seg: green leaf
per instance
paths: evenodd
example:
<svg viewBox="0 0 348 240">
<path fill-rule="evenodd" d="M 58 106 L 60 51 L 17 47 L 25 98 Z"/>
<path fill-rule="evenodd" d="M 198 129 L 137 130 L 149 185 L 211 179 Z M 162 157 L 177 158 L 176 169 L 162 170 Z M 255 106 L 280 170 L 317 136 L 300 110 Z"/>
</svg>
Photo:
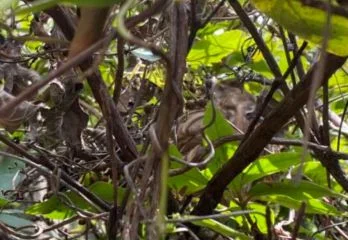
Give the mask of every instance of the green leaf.
<svg viewBox="0 0 348 240">
<path fill-rule="evenodd" d="M 205 130 L 205 132 L 209 138 L 213 141 L 218 139 L 222 137 L 231 135 L 235 132 L 232 126 L 225 118 L 221 111 L 215 107 L 215 120 L 213 124 Z M 210 123 L 213 118 L 213 110 L 212 105 L 213 104 L 209 103 L 206 108 L 203 120 L 204 125 L 206 125 Z"/>
<path fill-rule="evenodd" d="M 1 198 L 0 199 L 0 208 L 2 208 L 6 207 L 9 203 L 9 201 L 5 199 Z"/>
<path fill-rule="evenodd" d="M 36 0 L 36 1 L 32 3 L 29 7 L 27 6 L 16 11 L 16 14 L 25 14 L 42 11 L 58 4 L 73 4 L 79 6 L 86 6 L 91 7 L 89 6 L 96 7 L 104 7 L 119 3 L 119 0 Z"/>
<path fill-rule="evenodd" d="M 237 143 L 228 143 L 221 146 L 215 150 L 215 155 L 211 161 L 208 165 L 206 170 L 203 171 L 209 179 L 229 158 L 231 158 L 237 147 Z M 217 109 L 215 109 L 215 120 L 213 124 L 205 130 L 205 133 L 209 138 L 212 141 L 216 140 L 225 136 L 233 135 L 234 130 L 231 124 L 227 121 L 222 113 Z M 210 123 L 213 117 L 213 109 L 211 103 L 209 103 L 206 108 L 205 114 L 204 115 L 203 122 L 205 126 Z"/>
<path fill-rule="evenodd" d="M 226 31 L 229 29 L 233 28 L 233 26 L 239 24 L 241 20 L 237 19 L 234 21 L 230 21 L 230 20 L 215 22 L 214 23 L 210 22 L 203 27 L 205 28 L 200 29 L 197 33 L 197 37 L 200 38 L 205 38 L 209 36 L 219 32 L 220 31 Z"/>
<path fill-rule="evenodd" d="M 113 184 L 102 181 L 99 181 L 92 184 L 92 185 L 88 187 L 88 189 L 103 200 L 107 202 L 112 203 L 113 201 Z M 125 194 L 125 189 L 123 188 L 118 187 L 117 192 L 117 202 L 120 203 L 123 201 Z"/>
<path fill-rule="evenodd" d="M 53 196 L 46 201 L 41 203 L 35 204 L 27 208 L 25 212 L 26 214 L 35 215 L 39 215 L 49 219 L 62 220 L 66 219 L 73 216 L 74 215 L 74 211 L 73 210 L 69 208 L 60 201 L 57 196 Z M 77 206 L 76 202 L 72 199 L 78 197 L 77 195 L 70 192 L 65 195 Z M 80 200 L 82 199 L 81 197 Z M 85 209 L 87 208 L 82 208 Z"/>
<path fill-rule="evenodd" d="M 262 156 L 248 167 L 240 174 L 234 179 L 230 185 L 235 191 L 239 192 L 241 188 L 247 184 L 252 182 L 263 177 L 276 173 L 288 170 L 291 166 L 297 165 L 301 160 L 301 154 L 296 152 L 290 153 L 292 152 L 283 152 L 280 153 Z"/>
<path fill-rule="evenodd" d="M 1 0 L 0 3 L 0 16 L 2 16 L 4 10 L 6 10 L 11 7 L 11 5 L 15 4 L 19 1 L 17 0 Z"/>
<path fill-rule="evenodd" d="M 85 173 L 80 177 L 79 181 L 83 184 L 83 185 L 87 187 L 93 184 L 98 178 L 98 176 L 96 172 L 92 171 L 89 171 Z"/>
<path fill-rule="evenodd" d="M 259 203 L 249 202 L 244 210 L 248 210 L 255 211 L 255 213 L 250 213 L 249 215 L 251 219 L 255 222 L 258 227 L 258 228 L 262 233 L 266 234 L 268 229 L 266 219 L 266 206 Z M 249 223 L 244 215 L 240 216 L 231 217 L 240 225 L 238 226 L 242 227 L 246 224 L 250 227 L 251 227 L 250 223 Z M 231 209 L 233 209 L 233 211 L 243 210 L 236 203 L 231 201 L 229 207 Z M 271 213 L 270 216 L 272 225 L 275 221 L 275 217 L 274 212 L 270 209 Z"/>
<path fill-rule="evenodd" d="M 319 161 L 310 161 L 312 162 L 307 162 L 303 164 L 302 171 L 303 174 L 311 179 L 312 182 L 314 182 L 319 185 L 324 186 L 328 183 L 327 182 L 326 170 Z M 298 168 L 296 168 L 295 170 L 294 168 L 294 172 L 298 172 Z"/>
<path fill-rule="evenodd" d="M 290 31 L 298 35 L 303 38 L 316 44 L 322 44 L 323 34 L 327 19 L 327 13 L 322 10 L 303 5 L 300 0 L 252 0 L 252 1 L 256 7 L 279 23 Z M 345 46 L 348 41 L 348 19 L 337 15 L 333 15 L 331 20 L 329 44 L 327 50 L 330 52 L 340 56 L 344 56 L 348 55 L 348 48 Z"/>
<path fill-rule="evenodd" d="M 331 196 L 331 197 L 335 197 L 348 198 L 348 197 L 341 194 L 337 193 L 326 187 L 321 186 L 312 182 L 306 181 L 302 181 L 297 184 L 290 180 L 287 179 L 282 182 L 278 183 L 259 183 L 254 186 L 250 189 L 249 193 L 251 197 L 256 197 L 270 195 L 281 195 L 288 196 L 294 199 L 302 201 L 302 200 L 315 199 Z"/>
<path fill-rule="evenodd" d="M 206 185 L 208 183 L 208 179 L 204 177 L 202 173 L 196 168 L 192 168 L 188 171 L 176 176 L 169 177 L 168 182 L 169 187 L 176 190 L 181 191 L 185 191 L 185 194 L 191 194 L 203 189 Z M 179 151 L 175 145 L 170 145 L 168 151 L 170 156 L 174 156 L 178 158 L 182 158 L 182 156 Z M 171 170 L 172 169 L 176 169 L 184 167 L 184 165 L 174 161 L 172 161 L 170 165 Z"/>
<path fill-rule="evenodd" d="M 50 219 L 54 219 L 61 220 L 66 219 L 75 215 L 75 211 L 69 208 L 61 199 L 56 196 L 53 196 L 46 201 L 41 203 L 35 204 L 27 208 L 25 212 L 32 215 L 40 215 L 46 218 Z M 113 200 L 113 188 L 112 184 L 104 182 L 97 182 L 93 184 L 87 188 L 103 200 L 111 203 Z M 92 206 L 85 200 L 81 197 L 75 193 L 71 192 L 66 192 L 65 195 L 75 206 L 81 209 L 93 212 L 96 212 L 96 209 Z M 121 188 L 118 188 L 118 201 L 120 204 L 125 194 L 125 190 Z"/>
<path fill-rule="evenodd" d="M 38 0 L 34 2 L 29 6 L 26 6 L 16 11 L 16 14 L 25 14 L 37 12 L 47 9 L 56 5 L 62 1 L 60 0 Z"/>
<path fill-rule="evenodd" d="M 213 63 L 217 63 L 221 61 L 221 59 L 236 51 L 240 51 L 240 48 L 244 40 L 247 36 L 243 31 L 237 30 L 230 30 L 232 31 L 227 31 L 220 34 L 214 34 L 210 35 L 205 38 L 194 43 L 188 55 L 187 60 L 188 64 L 193 68 L 197 68 L 203 65 L 211 66 Z"/>
<path fill-rule="evenodd" d="M 113 62 L 111 63 L 103 62 L 99 65 L 99 69 L 103 79 L 106 84 L 112 84 L 114 81 L 115 71 L 114 66 L 117 65 Z"/>
<path fill-rule="evenodd" d="M 306 210 L 305 208 L 306 213 L 311 214 L 319 214 L 337 216 L 342 215 L 336 208 L 329 204 L 325 203 L 321 200 L 317 199 L 308 199 L 304 201 L 306 204 Z M 269 201 L 291 209 L 299 209 L 303 201 L 297 200 L 289 196 L 279 195 L 272 195 L 270 196 L 265 196 L 260 199 L 262 200 Z"/>
<path fill-rule="evenodd" d="M 330 79 L 329 83 L 330 105 L 330 109 L 334 111 L 335 113 L 339 115 L 343 114 L 344 107 L 346 103 L 347 90 L 348 86 L 348 75 L 347 73 L 348 67 L 343 67 L 343 68 L 335 72 L 335 73 Z M 342 148 L 345 145 L 341 144 Z"/>
<path fill-rule="evenodd" d="M 346 138 L 341 138 L 340 141 L 340 147 L 339 145 L 340 152 L 348 152 L 348 139 Z M 338 137 L 334 137 L 331 143 L 331 144 L 333 147 L 333 149 L 337 149 L 338 141 Z"/>
<path fill-rule="evenodd" d="M 192 221 L 193 224 L 198 226 L 205 227 L 214 231 L 226 237 L 230 237 L 235 238 L 237 237 L 241 239 L 250 239 L 248 236 L 241 232 L 235 230 L 213 219 L 204 219 L 202 220 Z"/>
<path fill-rule="evenodd" d="M 208 181 L 197 169 L 198 168 L 192 168 L 192 169 L 180 175 L 170 177 L 168 180 L 169 187 L 180 191 L 180 192 L 184 191 L 186 195 L 187 194 L 192 194 L 201 190 L 204 189 Z M 180 166 L 183 167 L 183 165 Z"/>
<path fill-rule="evenodd" d="M 164 88 L 165 82 L 164 83 L 165 75 L 164 70 L 158 66 L 155 67 L 151 69 L 151 70 L 147 72 L 147 74 L 146 78 L 148 78 L 150 82 L 154 84 L 158 87 L 162 89 Z"/>
<path fill-rule="evenodd" d="M 313 182 L 319 185 L 323 186 L 328 187 L 327 178 L 327 171 L 322 165 L 319 161 L 311 161 L 304 163 L 302 169 L 303 175 L 304 175 L 309 178 Z M 332 180 L 331 183 L 331 188 L 338 193 L 343 191 L 342 186 L 339 184 L 334 180 Z M 298 165 L 294 170 L 293 172 L 297 172 L 299 167 Z"/>
<path fill-rule="evenodd" d="M 239 66 L 243 65 L 245 67 L 250 67 L 254 71 L 259 74 L 267 78 L 273 79 L 273 74 L 270 70 L 267 63 L 264 58 L 262 54 L 259 50 L 254 53 L 249 61 L 245 61 L 245 60 L 242 54 L 242 49 L 239 49 L 239 51 L 235 51 L 228 56 L 227 64 L 230 66 Z M 288 65 L 285 54 L 283 44 L 281 40 L 277 38 L 275 38 L 270 34 L 266 32 L 263 36 L 268 47 L 278 64 L 282 72 L 286 72 Z M 245 42 L 243 44 L 243 50 L 245 53 L 248 47 L 255 47 L 255 42 L 250 39 L 245 39 Z M 258 95 L 260 91 L 263 91 L 262 86 L 259 86 L 259 91 L 254 93 Z"/>
<path fill-rule="evenodd" d="M 299 234 L 303 235 L 303 238 L 308 239 L 314 239 L 313 233 L 318 231 L 320 227 L 320 225 L 318 226 L 312 218 L 311 218 L 308 217 L 303 219 L 303 223 L 300 225 L 302 225 L 299 230 Z M 326 231 L 322 231 L 315 234 L 315 240 L 327 240 Z M 304 237 L 305 236 L 307 237 Z"/>
</svg>

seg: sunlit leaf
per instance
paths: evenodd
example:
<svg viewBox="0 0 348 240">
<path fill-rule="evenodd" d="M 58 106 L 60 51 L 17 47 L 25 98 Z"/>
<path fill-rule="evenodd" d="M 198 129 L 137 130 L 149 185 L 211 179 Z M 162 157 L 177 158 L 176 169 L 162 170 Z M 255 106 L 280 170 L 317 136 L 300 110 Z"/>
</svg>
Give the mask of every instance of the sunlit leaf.
<svg viewBox="0 0 348 240">
<path fill-rule="evenodd" d="M 300 153 L 294 152 L 290 153 L 284 152 L 282 153 L 272 154 L 263 156 L 254 162 L 233 180 L 230 186 L 236 191 L 238 191 L 245 185 L 263 177 L 276 173 L 288 170 L 291 166 L 297 165 L 301 161 L 301 157 Z"/>
<path fill-rule="evenodd" d="M 302 173 L 307 177 L 313 182 L 321 186 L 325 186 L 326 187 L 328 186 L 327 175 L 327 171 L 319 161 L 311 161 L 303 164 L 302 169 Z M 331 188 L 336 192 L 340 192 L 342 191 L 342 187 L 334 180 L 332 180 L 331 183 Z M 298 167 L 294 169 L 294 173 L 298 171 Z"/>
<path fill-rule="evenodd" d="M 46 218 L 50 219 L 54 219 L 61 220 L 66 219 L 75 215 L 75 211 L 67 206 L 61 199 L 65 199 L 55 196 L 53 196 L 44 202 L 35 204 L 26 209 L 26 213 L 32 215 L 40 215 Z M 112 184 L 104 182 L 97 182 L 88 187 L 89 190 L 103 200 L 110 203 L 113 201 L 113 189 Z M 63 195 L 77 207 L 81 209 L 93 212 L 96 212 L 96 209 L 80 196 L 75 193 L 71 192 L 67 192 Z M 118 202 L 121 203 L 124 195 L 124 189 L 118 187 Z"/>
<path fill-rule="evenodd" d="M 252 0 L 252 1 L 256 7 L 279 23 L 290 31 L 309 41 L 320 45 L 322 43 L 323 35 L 327 17 L 327 13 L 322 10 L 303 5 L 300 0 Z M 328 50 L 330 52 L 340 56 L 344 56 L 348 55 L 348 48 L 345 46 L 348 41 L 348 19 L 337 15 L 333 15 L 330 28 L 330 34 Z"/>
<path fill-rule="evenodd" d="M 0 3 L 0 17 L 3 13 L 3 11 L 11 7 L 12 4 L 18 2 L 18 0 L 1 0 Z"/>
<path fill-rule="evenodd" d="M 1 198 L 0 199 L 0 208 L 4 208 L 9 202 L 8 200 Z"/>
<path fill-rule="evenodd" d="M 321 200 L 317 199 L 308 199 L 303 201 L 299 200 L 297 200 L 289 196 L 279 195 L 269 195 L 271 196 L 266 196 L 259 198 L 264 201 L 269 201 L 280 205 L 288 208 L 298 210 L 301 206 L 302 202 L 306 202 L 306 207 L 305 209 L 306 213 L 313 214 L 318 214 L 329 215 L 338 216 L 342 214 L 336 209 L 336 208 L 329 204 L 325 203 Z"/>
<path fill-rule="evenodd" d="M 193 221 L 192 223 L 195 225 L 207 228 L 212 230 L 226 237 L 231 237 L 235 238 L 236 237 L 239 239 L 250 239 L 250 237 L 241 232 L 229 227 L 226 225 L 213 219 L 202 219 L 204 220 Z"/>
<path fill-rule="evenodd" d="M 297 200 L 318 199 L 318 198 L 327 197 L 332 196 L 330 197 L 335 197 L 348 198 L 348 197 L 341 194 L 337 193 L 330 189 L 312 182 L 306 181 L 302 181 L 299 183 L 295 183 L 290 180 L 283 180 L 283 182 L 271 183 L 259 183 L 252 187 L 249 192 L 250 196 L 255 197 L 269 195 L 282 195 L 291 197 Z"/>
<path fill-rule="evenodd" d="M 329 85 L 330 107 L 330 109 L 339 115 L 343 114 L 344 109 L 346 102 L 347 97 L 348 81 L 348 76 L 347 71 L 343 68 L 339 70 L 330 78 Z M 348 128 L 343 130 L 348 131 Z"/>
<path fill-rule="evenodd" d="M 99 65 L 99 69 L 103 79 L 107 84 L 112 84 L 114 81 L 115 71 L 113 63 L 111 64 L 103 62 L 103 63 Z"/>
<path fill-rule="evenodd" d="M 148 72 L 146 77 L 148 78 L 150 82 L 154 84 L 158 87 L 162 89 L 164 88 L 165 80 L 165 74 L 163 69 L 159 67 L 155 67 Z"/>
<path fill-rule="evenodd" d="M 49 8 L 52 7 L 61 2 L 60 0 L 38 0 L 34 2 L 29 6 L 26 6 L 16 11 L 16 14 L 26 14 L 34 12 L 38 12 Z"/>
<path fill-rule="evenodd" d="M 88 189 L 103 200 L 108 202 L 111 203 L 113 202 L 113 187 L 112 183 L 108 183 L 103 181 L 99 181 L 92 184 L 92 185 L 88 187 Z M 123 188 L 118 187 L 117 192 L 117 200 L 120 204 L 121 203 L 124 197 L 125 193 L 125 189 Z"/>
<path fill-rule="evenodd" d="M 191 194 L 198 191 L 203 189 L 206 185 L 208 183 L 208 179 L 204 177 L 200 171 L 196 168 L 193 168 L 188 171 L 187 171 L 182 174 L 176 176 L 170 177 L 169 177 L 168 181 L 168 185 L 173 189 L 177 190 L 181 192 L 185 192 L 187 194 Z M 175 145 L 170 145 L 169 150 L 169 154 L 170 156 L 174 156 L 178 158 L 182 158 L 183 157 L 178 150 Z M 174 161 L 172 161 L 170 165 L 171 170 L 172 169 L 178 169 L 184 167 L 184 165 Z"/>
<path fill-rule="evenodd" d="M 303 174 L 310 178 L 312 181 L 316 183 L 324 186 L 327 182 L 326 170 L 319 161 L 311 161 L 313 162 L 308 162 L 303 164 L 302 169 Z M 295 171 L 296 173 L 296 168 Z"/>
<path fill-rule="evenodd" d="M 212 125 L 205 130 L 205 132 L 209 139 L 212 141 L 216 140 L 225 136 L 233 135 L 234 131 L 232 126 L 225 118 L 221 111 L 215 108 L 215 120 Z M 215 155 L 204 172 L 206 176 L 211 177 L 211 174 L 215 173 L 233 154 L 237 147 L 237 143 L 228 143 L 215 149 Z M 205 112 L 203 120 L 204 126 L 208 125 L 212 121 L 214 116 L 213 112 L 212 104 L 208 104 Z M 209 175 L 208 173 L 209 170 Z"/>
<path fill-rule="evenodd" d="M 259 230 L 263 233 L 266 234 L 268 229 L 265 216 L 266 212 L 266 206 L 262 204 L 259 203 L 249 202 L 246 210 L 251 210 L 257 212 L 255 213 L 251 213 L 249 214 L 251 218 L 251 219 L 255 220 Z M 232 218 L 235 220 L 241 226 L 242 226 L 247 223 L 245 216 L 237 216 Z M 229 208 L 231 208 L 234 210 L 242 210 L 236 203 L 232 202 L 230 202 Z M 275 218 L 274 211 L 270 210 L 271 211 L 270 215 L 270 219 L 273 224 L 275 220 Z M 250 225 L 249 222 L 248 225 Z"/>
<path fill-rule="evenodd" d="M 191 50 L 188 55 L 187 60 L 188 63 L 191 67 L 196 68 L 202 65 L 212 66 L 213 63 L 217 63 L 221 61 L 221 59 L 236 51 L 240 51 L 240 47 L 244 40 L 248 36 L 243 31 L 237 30 L 233 30 L 231 31 L 226 31 L 219 35 L 215 34 L 210 35 L 203 39 L 198 41 L 192 46 Z"/>
<path fill-rule="evenodd" d="M 227 30 L 232 28 L 234 24 L 239 24 L 239 19 L 238 19 L 234 21 L 227 20 L 229 21 L 221 21 L 212 23 L 212 22 L 207 23 L 204 27 L 197 32 L 197 37 L 201 38 L 205 38 L 210 36 L 211 35 L 220 31 L 227 31 Z"/>
<path fill-rule="evenodd" d="M 44 202 L 35 204 L 26 209 L 26 214 L 43 216 L 44 217 L 50 219 L 63 220 L 73 216 L 74 215 L 74 211 L 73 210 L 69 208 L 55 196 L 53 196 Z M 74 204 L 79 206 L 86 210 L 87 206 L 81 206 L 81 204 L 77 204 L 77 202 L 82 203 L 83 199 L 74 194 L 70 192 L 66 193 L 66 197 L 70 199 Z M 89 209 L 87 210 L 91 211 L 94 209 Z M 78 199 L 78 201 L 76 201 L 76 196 Z"/>
</svg>

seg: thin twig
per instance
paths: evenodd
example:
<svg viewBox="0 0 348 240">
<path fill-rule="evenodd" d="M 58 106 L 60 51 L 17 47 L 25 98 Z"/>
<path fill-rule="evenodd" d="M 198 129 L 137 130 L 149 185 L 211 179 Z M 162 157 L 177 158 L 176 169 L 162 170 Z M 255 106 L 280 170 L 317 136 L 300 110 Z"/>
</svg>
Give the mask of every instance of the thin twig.
<svg viewBox="0 0 348 240">
<path fill-rule="evenodd" d="M 17 156 L 7 153 L 1 153 L 14 158 L 20 158 L 21 161 L 23 161 L 39 171 L 44 175 L 49 176 L 47 177 L 54 176 L 53 172 L 56 167 L 48 160 L 43 158 L 39 159 L 31 155 L 24 149 L 20 146 L 10 141 L 4 136 L 0 133 L 0 141 L 4 143 L 13 149 L 18 153 L 26 158 L 21 158 Z M 71 178 L 68 174 L 61 170 L 61 178 L 58 180 L 60 181 L 71 190 L 79 195 L 98 209 L 109 211 L 109 205 L 102 200 L 97 196 L 91 192 L 78 182 Z"/>
<path fill-rule="evenodd" d="M 323 82 L 325 69 L 327 64 L 327 58 L 328 54 L 326 51 L 329 42 L 331 27 L 331 22 L 332 14 L 330 6 L 332 0 L 329 0 L 328 4 L 328 10 L 326 19 L 326 23 L 323 30 L 323 37 L 321 50 L 320 55 L 320 59 L 318 63 L 318 67 L 314 73 L 313 80 L 311 84 L 310 90 L 309 97 L 307 101 L 307 107 L 308 111 L 307 118 L 305 122 L 305 126 L 303 140 L 304 144 L 303 147 L 302 162 L 299 168 L 297 176 L 294 177 L 294 179 L 297 183 L 301 178 L 302 169 L 305 158 L 308 152 L 307 144 L 311 136 L 310 130 L 313 122 L 314 112 L 314 108 L 315 98 L 316 92 L 321 83 Z"/>
<path fill-rule="evenodd" d="M 299 231 L 302 221 L 305 216 L 306 203 L 304 202 L 302 202 L 300 207 L 298 211 L 297 212 L 295 219 L 295 224 L 294 229 L 292 233 L 292 240 L 296 240 L 298 235 Z"/>
</svg>

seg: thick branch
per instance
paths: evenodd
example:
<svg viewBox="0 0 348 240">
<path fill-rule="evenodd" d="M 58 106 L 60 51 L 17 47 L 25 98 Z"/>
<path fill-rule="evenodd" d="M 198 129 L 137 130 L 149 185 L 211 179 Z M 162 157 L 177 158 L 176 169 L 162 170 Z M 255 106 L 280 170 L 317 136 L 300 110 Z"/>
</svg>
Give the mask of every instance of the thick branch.
<svg viewBox="0 0 348 240">
<path fill-rule="evenodd" d="M 290 91 L 276 109 L 271 112 L 271 113 L 262 123 L 250 136 L 247 140 L 242 143 L 236 151 L 234 155 L 213 178 L 208 184 L 193 212 L 196 215 L 205 215 L 211 213 L 220 201 L 223 193 L 228 184 L 250 164 L 256 159 L 275 134 L 279 131 L 284 124 L 299 111 L 299 109 L 305 105 L 309 96 L 311 84 L 313 80 L 313 73 L 318 69 L 318 64 L 315 64 L 306 75 L 303 81 L 298 84 L 294 89 Z M 324 72 L 323 81 L 327 82 L 331 75 L 344 64 L 346 58 L 340 57 L 330 54 L 329 55 L 327 60 L 328 64 Z M 340 182 L 345 180 L 343 179 L 335 179 Z"/>
<path fill-rule="evenodd" d="M 113 121 L 113 127 L 114 135 L 122 151 L 123 156 L 122 157 L 124 160 L 131 161 L 137 156 L 137 152 L 135 144 L 123 123 L 122 119 L 115 105 L 111 100 L 105 84 L 102 80 L 100 73 L 98 71 L 88 76 L 87 77 L 88 82 L 99 105 L 102 106 L 108 105 L 106 101 L 110 102 L 111 111 L 112 117 L 115 121 Z M 62 21 L 62 19 L 70 19 L 71 17 L 57 7 L 53 9 L 47 10 L 48 15 L 53 12 L 55 14 L 51 15 L 60 28 L 67 39 L 71 40 L 73 36 L 71 33 L 71 29 L 75 29 L 75 26 L 72 26 L 73 22 L 70 20 Z M 90 68 L 91 59 L 80 65 L 82 70 L 86 70 Z M 69 24 L 68 26 L 64 25 L 58 25 L 62 23 Z"/>
</svg>

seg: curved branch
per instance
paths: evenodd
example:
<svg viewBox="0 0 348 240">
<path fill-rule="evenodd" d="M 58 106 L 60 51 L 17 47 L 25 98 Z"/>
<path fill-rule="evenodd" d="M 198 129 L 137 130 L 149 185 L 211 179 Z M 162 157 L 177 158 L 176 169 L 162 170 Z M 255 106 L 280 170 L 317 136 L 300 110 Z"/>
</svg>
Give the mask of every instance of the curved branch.
<svg viewBox="0 0 348 240">
<path fill-rule="evenodd" d="M 272 111 L 268 117 L 267 116 L 260 126 L 255 129 L 247 140 L 246 140 L 239 146 L 234 155 L 211 180 L 208 184 L 203 193 L 198 204 L 193 211 L 193 215 L 203 215 L 210 214 L 220 201 L 223 193 L 228 184 L 250 164 L 257 158 L 264 148 L 287 121 L 297 113 L 301 107 L 305 105 L 309 97 L 310 89 L 314 74 L 318 67 L 318 62 L 309 71 L 302 82 L 301 82 L 292 90 L 288 94 L 275 110 Z M 328 65 L 324 72 L 323 81 L 325 82 L 345 63 L 346 58 L 329 54 L 327 58 Z M 339 172 L 337 164 L 333 167 L 328 164 L 324 164 L 327 162 L 320 159 L 337 181 L 348 191 L 348 183 L 346 178 Z"/>
</svg>

